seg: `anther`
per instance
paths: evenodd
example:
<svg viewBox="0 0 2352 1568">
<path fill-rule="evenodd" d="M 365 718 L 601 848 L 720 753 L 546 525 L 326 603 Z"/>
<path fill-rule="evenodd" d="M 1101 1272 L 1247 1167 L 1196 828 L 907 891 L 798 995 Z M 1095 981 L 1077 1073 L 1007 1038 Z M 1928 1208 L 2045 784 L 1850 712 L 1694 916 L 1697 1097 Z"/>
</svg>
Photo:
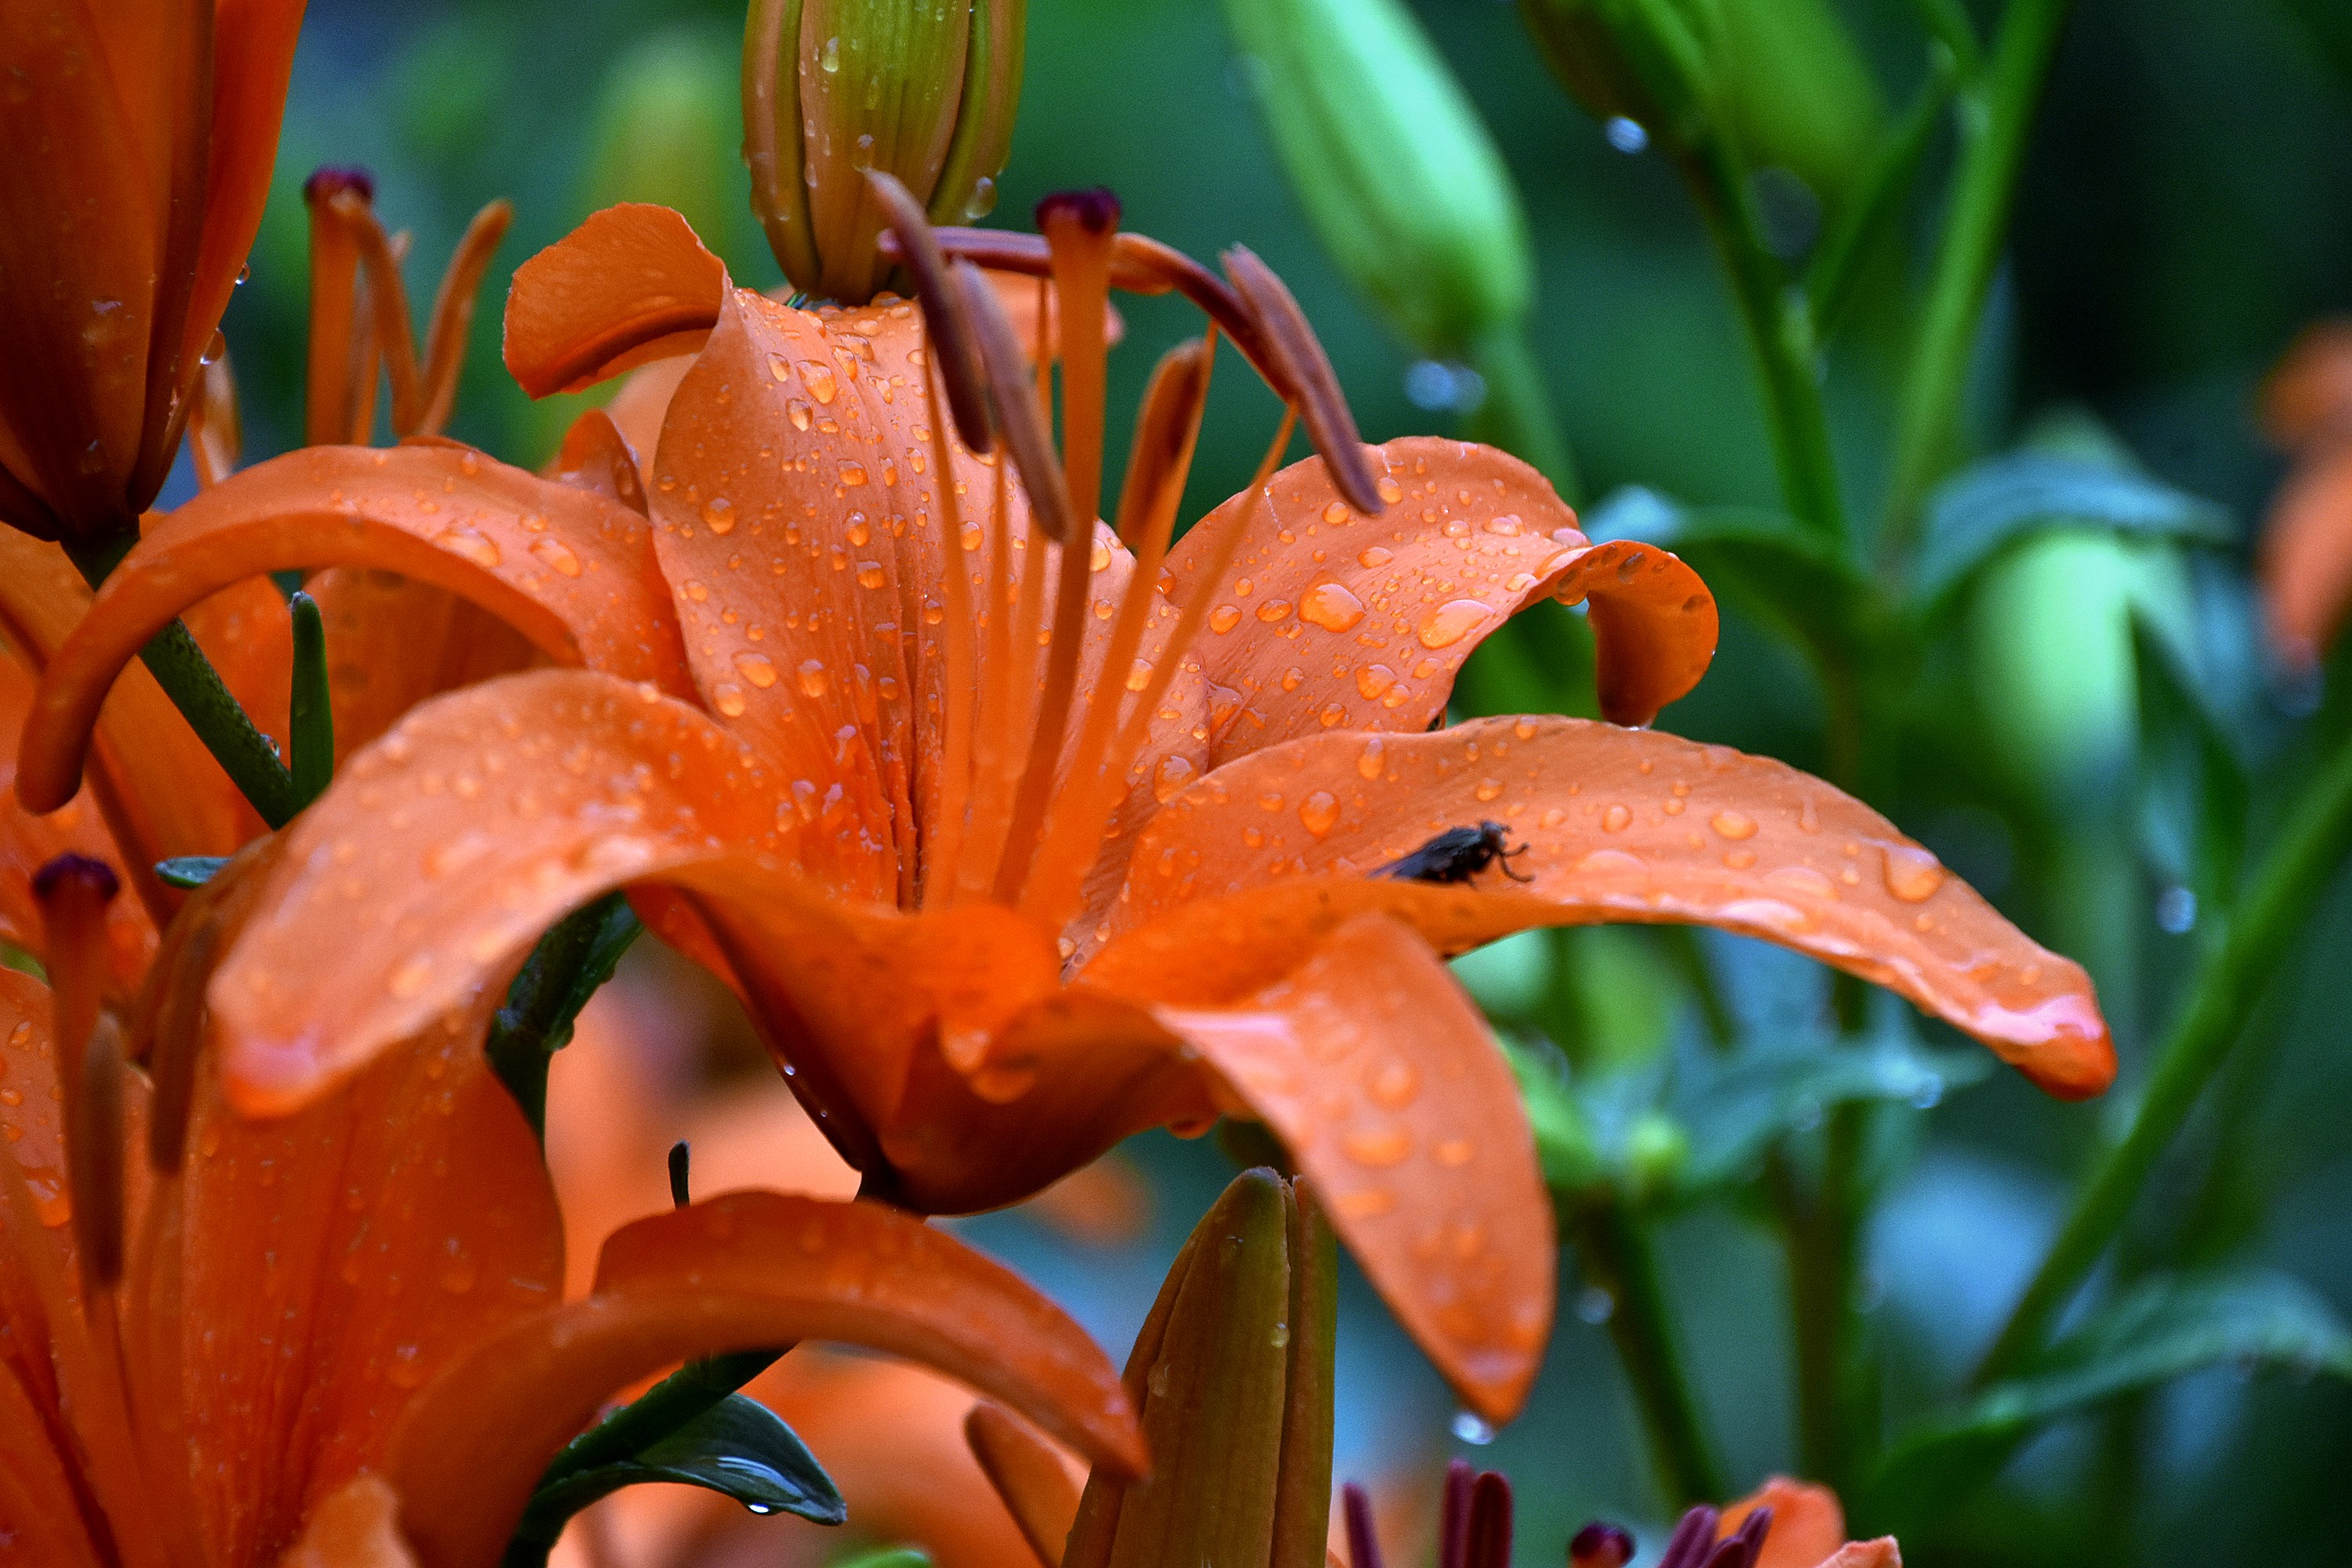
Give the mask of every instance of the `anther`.
<svg viewBox="0 0 2352 1568">
<path fill-rule="evenodd" d="M 1479 1472 L 1473 1485 L 1468 1510 L 1465 1568 L 1509 1568 L 1513 1530 L 1513 1500 L 1508 1479 L 1498 1471 Z"/>
<path fill-rule="evenodd" d="M 1370 1501 L 1365 1489 L 1358 1483 L 1349 1482 L 1343 1488 L 1343 1510 L 1351 1568 L 1383 1568 L 1382 1557 L 1374 1531 Z"/>
<path fill-rule="evenodd" d="M 1715 1541 L 1720 1516 L 1718 1510 L 1701 1503 L 1685 1513 L 1669 1541 L 1655 1568 L 1698 1568 L 1706 1562 Z"/>
<path fill-rule="evenodd" d="M 302 187 L 305 202 L 314 206 L 329 201 L 344 191 L 354 192 L 362 201 L 373 202 L 376 186 L 372 173 L 363 167 L 353 165 L 321 165 L 310 175 Z"/>
<path fill-rule="evenodd" d="M 1105 235 L 1116 229 L 1123 210 L 1116 194 L 1105 186 L 1050 193 L 1037 202 L 1033 216 L 1040 232 L 1045 232 L 1051 224 L 1067 217 L 1096 236 Z"/>
<path fill-rule="evenodd" d="M 1769 1507 L 1759 1507 L 1752 1510 L 1732 1534 L 1717 1543 L 1705 1559 L 1706 1568 L 1755 1568 L 1772 1524 L 1773 1511 Z"/>
<path fill-rule="evenodd" d="M 1568 1558 L 1569 1568 L 1623 1568 L 1635 1554 L 1635 1542 L 1631 1533 L 1617 1525 L 1594 1521 L 1583 1526 L 1570 1541 Z"/>
<path fill-rule="evenodd" d="M 957 289 L 951 284 L 947 262 L 920 205 L 899 181 L 881 170 L 867 170 L 866 180 L 898 242 L 897 256 L 911 279 L 926 323 L 957 432 L 968 449 L 983 455 L 993 448 L 988 420 L 984 377 L 971 326 L 961 310 Z"/>
<path fill-rule="evenodd" d="M 1439 1568 L 1466 1568 L 1469 1544 L 1471 1499 L 1475 1475 L 1475 1468 L 1461 1458 L 1450 1460 L 1443 1484 L 1438 1555 Z"/>
<path fill-rule="evenodd" d="M 1307 431 L 1342 497 L 1358 510 L 1374 516 L 1385 508 L 1363 454 L 1360 435 L 1327 356 L 1286 285 L 1247 247 L 1234 247 L 1222 255 L 1229 279 L 1265 334 L 1268 349 L 1293 386 Z"/>
<path fill-rule="evenodd" d="M 1028 377 L 1025 352 L 985 276 L 970 262 L 959 261 L 951 271 L 968 318 L 971 322 L 995 416 L 1040 528 L 1055 542 L 1067 544 L 1076 531 L 1063 474 Z"/>
</svg>

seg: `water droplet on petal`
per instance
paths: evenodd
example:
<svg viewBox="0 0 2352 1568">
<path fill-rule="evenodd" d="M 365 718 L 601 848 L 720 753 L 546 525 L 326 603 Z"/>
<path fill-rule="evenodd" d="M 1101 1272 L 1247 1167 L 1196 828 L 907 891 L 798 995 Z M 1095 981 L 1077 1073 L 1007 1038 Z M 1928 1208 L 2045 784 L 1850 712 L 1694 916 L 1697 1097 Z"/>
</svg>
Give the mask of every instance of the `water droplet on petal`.
<svg viewBox="0 0 2352 1568">
<path fill-rule="evenodd" d="M 1378 780 L 1384 771 L 1385 752 L 1385 742 L 1381 737 L 1375 736 L 1367 741 L 1359 759 L 1358 771 L 1362 777 L 1368 780 Z"/>
<path fill-rule="evenodd" d="M 562 576 L 575 578 L 581 575 L 582 566 L 577 554 L 561 540 L 551 535 L 544 535 L 531 542 L 530 552 Z"/>
<path fill-rule="evenodd" d="M 1162 758 L 1155 771 L 1153 787 L 1156 799 L 1164 804 L 1192 780 L 1196 771 L 1192 763 L 1180 755 L 1171 754 Z"/>
<path fill-rule="evenodd" d="M 1327 581 L 1311 587 L 1299 603 L 1297 612 L 1301 619 L 1331 632 L 1343 632 L 1354 627 L 1363 617 L 1366 609 L 1360 598 L 1342 584 Z"/>
<path fill-rule="evenodd" d="M 1739 840 L 1752 837 L 1758 830 L 1758 825 L 1752 817 L 1738 811 L 1727 810 L 1715 814 L 1710 822 L 1715 831 L 1726 838 Z"/>
<path fill-rule="evenodd" d="M 723 496 L 712 496 L 702 507 L 700 515 L 714 535 L 723 536 L 731 532 L 737 523 L 731 500 Z"/>
<path fill-rule="evenodd" d="M 1410 1131 L 1393 1126 L 1350 1129 L 1340 1140 L 1341 1152 L 1354 1163 L 1373 1168 L 1389 1168 L 1402 1163 L 1412 1156 L 1413 1140 Z"/>
<path fill-rule="evenodd" d="M 1336 825 L 1341 812 L 1335 795 L 1327 791 L 1318 790 L 1309 795 L 1300 805 L 1297 814 L 1303 825 L 1318 838 L 1328 835 Z"/>
<path fill-rule="evenodd" d="M 749 704 L 742 689 L 731 682 L 719 682 L 712 689 L 712 702 L 720 714 L 730 719 L 743 716 Z"/>
<path fill-rule="evenodd" d="M 773 686 L 778 679 L 777 672 L 772 660 L 765 655 L 750 652 L 738 652 L 732 661 L 740 673 L 756 688 L 766 689 Z"/>
<path fill-rule="evenodd" d="M 1358 559 L 1360 564 L 1369 569 L 1375 569 L 1387 563 L 1393 559 L 1393 552 L 1384 547 L 1376 545 L 1369 547 L 1359 553 Z"/>
<path fill-rule="evenodd" d="M 829 678 L 824 664 L 820 659 L 811 658 L 802 662 L 797 672 L 798 687 L 804 695 L 812 699 L 823 697 L 829 689 Z"/>
<path fill-rule="evenodd" d="M 1467 1409 L 1456 1413 L 1451 1424 L 1451 1430 L 1457 1440 L 1471 1446 L 1484 1447 L 1492 1443 L 1496 1436 L 1496 1427 Z"/>
<path fill-rule="evenodd" d="M 1884 879 L 1890 893 L 1907 903 L 1927 900 L 1940 886 L 1946 873 L 1936 857 L 1925 848 L 1906 844 L 1891 844 L 1885 847 Z"/>
<path fill-rule="evenodd" d="M 1209 622 L 1212 631 L 1220 634 L 1230 632 L 1241 620 L 1241 612 L 1238 606 L 1228 604 L 1218 606 L 1210 616 Z"/>
<path fill-rule="evenodd" d="M 1454 599 L 1443 604 L 1423 618 L 1416 635 L 1425 647 L 1439 648 L 1453 645 L 1496 613 L 1487 605 L 1475 599 Z"/>
<path fill-rule="evenodd" d="M 1603 831 L 1612 834 L 1622 831 L 1632 823 L 1632 814 L 1629 808 L 1620 803 L 1609 806 L 1604 813 L 1601 825 Z"/>
</svg>

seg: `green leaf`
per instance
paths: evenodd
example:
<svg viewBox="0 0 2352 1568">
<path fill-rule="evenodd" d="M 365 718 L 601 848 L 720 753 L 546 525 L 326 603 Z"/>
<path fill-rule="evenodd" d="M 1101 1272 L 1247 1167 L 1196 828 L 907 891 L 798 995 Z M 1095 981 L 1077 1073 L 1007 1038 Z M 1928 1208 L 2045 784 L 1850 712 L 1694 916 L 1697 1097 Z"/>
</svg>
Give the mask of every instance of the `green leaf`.
<svg viewBox="0 0 2352 1568">
<path fill-rule="evenodd" d="M 895 1545 L 887 1547 L 856 1552 L 835 1561 L 828 1568 L 931 1568 L 932 1560 L 928 1552 L 918 1547 L 908 1545 Z"/>
<path fill-rule="evenodd" d="M 226 858 L 207 856 L 185 856 L 167 858 L 156 863 L 154 869 L 157 876 L 166 886 L 181 889 L 194 889 L 203 886 L 215 875 L 226 862 Z"/>
<path fill-rule="evenodd" d="M 1949 480 L 1930 498 L 1926 536 L 1911 572 L 1913 603 L 1926 614 L 1938 613 L 1978 570 L 2010 545 L 2035 532 L 2056 529 L 2089 529 L 2209 544 L 2230 543 L 2236 532 L 2227 510 L 2137 470 L 2122 453 L 2021 448 L 1975 464 Z"/>
<path fill-rule="evenodd" d="M 1627 487 L 1612 493 L 1587 514 L 1582 527 L 1595 541 L 1633 539 L 1660 545 L 1686 560 L 1719 595 L 1832 663 L 1850 663 L 1866 644 L 1874 615 L 1874 588 L 1832 541 L 1780 513 L 1755 508 L 1687 507 L 1644 487 Z"/>
<path fill-rule="evenodd" d="M 2059 1341 L 2020 1374 L 1987 1390 L 1957 1416 L 1931 1425 L 1899 1443 L 1873 1479 L 1868 1494 L 1872 1513 L 1899 1521 L 1931 1503 L 1948 1507 L 1967 1489 L 1989 1479 L 2032 1435 L 2055 1422 L 2084 1414 L 2105 1403 L 2215 1365 L 2284 1368 L 2303 1375 L 2323 1373 L 2352 1381 L 2352 1331 L 2313 1289 L 2289 1276 L 2265 1269 L 2157 1278 L 2141 1281 Z"/>
<path fill-rule="evenodd" d="M 765 1406 L 742 1394 L 730 1394 L 682 1426 L 628 1458 L 599 1465 L 541 1488 L 531 1499 L 508 1552 L 508 1563 L 539 1563 L 572 1514 L 623 1487 L 651 1482 L 685 1484 L 719 1492 L 758 1514 L 789 1513 L 824 1524 L 840 1524 L 846 1519 L 846 1506 L 837 1488 L 795 1433 Z"/>
<path fill-rule="evenodd" d="M 1992 1058 L 1979 1049 L 1932 1049 L 1920 1045 L 1906 1029 L 1889 1029 L 1856 1043 L 1841 1043 L 1830 1036 L 1752 1043 L 1729 1058 L 1711 1058 L 1698 1071 L 1685 1074 L 1670 1106 L 1692 1146 L 1676 1193 L 1686 1198 L 1743 1178 L 1751 1163 L 1774 1140 L 1817 1124 L 1831 1106 L 1859 1101 L 1904 1102 L 1924 1110 L 1938 1102 L 1948 1090 L 1981 1081 L 1992 1072 Z"/>
</svg>

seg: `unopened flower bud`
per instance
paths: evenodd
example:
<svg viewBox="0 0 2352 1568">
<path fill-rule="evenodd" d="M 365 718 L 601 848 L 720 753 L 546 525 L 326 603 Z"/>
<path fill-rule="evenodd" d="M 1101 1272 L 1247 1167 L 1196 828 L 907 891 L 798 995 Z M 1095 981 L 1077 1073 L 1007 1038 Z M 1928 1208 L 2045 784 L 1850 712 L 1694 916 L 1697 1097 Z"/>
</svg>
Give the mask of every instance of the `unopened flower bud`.
<svg viewBox="0 0 2352 1568">
<path fill-rule="evenodd" d="M 1433 358 L 1456 357 L 1489 331 L 1521 321 L 1532 302 L 1533 262 L 1526 221 L 1510 176 L 1482 121 L 1444 62 L 1401 0 L 1228 0 L 1227 16 L 1247 57 L 1272 140 L 1328 252 L 1413 346 Z"/>
<path fill-rule="evenodd" d="M 916 195 L 934 222 L 957 224 L 983 216 L 994 205 L 994 182 L 1008 154 L 1021 78 L 1024 0 L 954 0 L 914 5 L 902 0 L 751 0 L 743 60 L 744 154 L 751 171 L 752 205 L 789 279 L 803 290 L 846 302 L 864 302 L 880 287 L 891 268 L 876 246 L 885 221 L 864 176 L 869 169 L 892 174 Z"/>
</svg>

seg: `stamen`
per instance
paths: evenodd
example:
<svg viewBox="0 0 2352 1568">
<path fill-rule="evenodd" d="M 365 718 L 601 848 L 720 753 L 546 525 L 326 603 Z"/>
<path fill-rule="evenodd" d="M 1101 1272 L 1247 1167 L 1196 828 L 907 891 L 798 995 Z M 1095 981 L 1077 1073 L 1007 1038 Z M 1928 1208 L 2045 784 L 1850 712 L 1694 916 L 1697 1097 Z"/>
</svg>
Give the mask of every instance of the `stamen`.
<svg viewBox="0 0 2352 1568">
<path fill-rule="evenodd" d="M 1471 1500 L 1475 1473 L 1474 1467 L 1459 1458 L 1449 1461 L 1443 1488 L 1438 1558 L 1440 1568 L 1465 1568 L 1468 1556 L 1471 1524 Z"/>
<path fill-rule="evenodd" d="M 1054 252 L 1063 381 L 1063 426 L 1070 526 L 1063 537 L 1048 659 L 1035 724 L 997 869 L 992 895 L 1001 901 L 1014 901 L 1035 858 L 1085 651 L 1085 621 L 1091 593 L 1096 519 L 1099 505 L 1105 393 L 1104 310 L 1108 299 L 1108 254 L 1118 216 L 1118 204 L 1107 190 L 1051 196 L 1038 205 L 1038 220 Z M 1041 340 L 1035 361 L 1042 383 L 1051 361 Z M 1041 338 L 1050 330 L 1043 310 L 1038 326 Z"/>
<path fill-rule="evenodd" d="M 678 1140 L 673 1143 L 667 1154 L 667 1173 L 669 1187 L 675 1208 L 683 1208 L 690 1205 L 690 1146 L 687 1140 Z"/>
<path fill-rule="evenodd" d="M 1685 1513 L 1669 1541 L 1655 1568 L 1700 1568 L 1715 1541 L 1719 1517 L 1718 1510 L 1700 1503 Z"/>
<path fill-rule="evenodd" d="M 958 289 L 951 284 L 947 263 L 921 206 L 901 183 L 884 171 L 867 170 L 866 179 L 898 243 L 901 264 L 909 274 L 930 340 L 931 356 L 938 366 L 958 434 L 969 450 L 981 454 L 992 450 L 992 434 L 989 426 L 983 376 L 971 327 L 961 310 Z"/>
<path fill-rule="evenodd" d="M 1623 1568 L 1635 1555 L 1635 1543 L 1631 1534 L 1621 1527 L 1601 1521 L 1593 1521 L 1583 1526 L 1571 1540 L 1569 1550 L 1569 1568 Z"/>
<path fill-rule="evenodd" d="M 393 425 L 396 435 L 406 435 L 417 429 L 420 395 L 411 317 L 400 268 L 400 258 L 373 208 L 354 192 L 344 190 L 329 202 L 348 225 L 367 269 L 375 321 L 375 339 L 393 388 Z"/>
<path fill-rule="evenodd" d="M 1349 1568 L 1385 1568 L 1377 1538 L 1369 1495 L 1360 1484 L 1351 1481 L 1345 1484 L 1342 1489 L 1343 1514 L 1349 1555 Z"/>
<path fill-rule="evenodd" d="M 144 1027 L 147 1063 L 153 1086 L 150 1120 L 149 1162 L 159 1173 L 174 1174 L 183 1167 L 200 1046 L 205 1020 L 205 990 L 215 963 L 220 932 L 216 894 L 199 893 L 192 905 L 202 900 L 214 907 L 183 914 L 191 922 L 184 945 L 171 942 L 159 953 L 149 994 L 156 998 Z"/>
<path fill-rule="evenodd" d="M 187 426 L 188 440 L 200 489 L 208 489 L 235 472 L 241 451 L 241 421 L 233 372 L 225 348 L 217 356 L 201 366 L 200 381 Z"/>
<path fill-rule="evenodd" d="M 1769 1507 L 1759 1507 L 1752 1510 L 1732 1534 L 1716 1544 L 1706 1559 L 1706 1568 L 1755 1568 L 1772 1524 L 1773 1511 Z"/>
<path fill-rule="evenodd" d="M 356 192 L 363 201 L 373 195 L 373 183 L 363 170 L 320 168 L 305 184 L 304 194 L 310 213 L 310 304 L 306 393 L 305 445 L 339 444 L 349 439 L 358 262 L 357 239 L 333 202 L 342 192 Z"/>
<path fill-rule="evenodd" d="M 940 766 L 939 838 L 920 872 L 921 908 L 934 909 L 956 890 L 957 870 L 966 833 L 966 813 L 971 798 L 972 711 L 979 694 L 975 623 L 972 615 L 971 570 L 964 543 L 955 468 L 941 405 L 940 377 L 927 374 L 925 383 L 939 506 L 947 627 L 946 666 L 941 683 L 944 737 Z"/>
<path fill-rule="evenodd" d="M 415 425 L 399 434 L 439 434 L 451 416 L 483 276 L 512 221 L 512 205 L 500 198 L 486 205 L 473 218 L 452 256 L 434 304 L 425 339 L 425 359 Z"/>
<path fill-rule="evenodd" d="M 969 262 L 958 262 L 953 272 L 976 341 L 998 428 L 1024 483 L 1033 516 L 1055 542 L 1066 542 L 1076 531 L 1070 500 L 1061 467 L 1051 444 L 1045 413 L 1027 380 L 1026 353 L 985 276 Z"/>
<path fill-rule="evenodd" d="M 1171 349 L 1156 370 L 1139 417 L 1120 507 L 1120 530 L 1137 553 L 1098 678 L 1102 687 L 1089 701 L 1085 727 L 1050 813 L 1046 832 L 1021 900 L 1024 910 L 1048 922 L 1077 894 L 1100 849 L 1106 787 L 1101 773 L 1143 636 L 1159 598 L 1157 584 L 1197 438 L 1213 357 L 1214 327 L 1204 339 Z M 1109 784 L 1115 786 L 1124 775 L 1125 762 L 1113 770 Z"/>
<path fill-rule="evenodd" d="M 68 1128 L 66 1152 L 77 1242 L 86 1281 L 95 1289 L 121 1277 L 121 1042 L 111 1027 L 99 1029 L 107 960 L 106 910 L 120 889 L 119 878 L 103 861 L 71 853 L 47 863 L 36 875 L 31 887 L 43 910 L 47 965 L 50 981 L 59 1099 Z M 93 1036 L 106 1037 L 93 1050 Z"/>
<path fill-rule="evenodd" d="M 1004 759 L 1013 742 L 1012 720 L 1016 696 L 1026 696 L 1027 662 L 1014 667 L 1035 617 L 1020 616 L 1027 597 L 1017 599 L 1012 578 L 1009 512 L 1009 467 L 1001 452 L 994 470 L 988 583 L 979 616 L 987 640 L 979 668 L 980 700 L 973 743 L 972 792 L 954 876 L 951 901 L 961 905 L 982 896 L 991 881 L 998 853 L 1007 775 Z M 1037 574 L 1024 570 L 1023 587 L 1034 583 Z M 1040 537 L 1033 525 L 1031 538 Z"/>
<path fill-rule="evenodd" d="M 1479 1472 L 1472 1488 L 1467 1521 L 1465 1560 L 1466 1568 L 1509 1568 L 1513 1530 L 1513 1506 L 1511 1490 L 1507 1479 L 1498 1471 Z"/>
<path fill-rule="evenodd" d="M 1223 254 L 1229 278 L 1265 332 L 1268 345 L 1294 386 L 1309 433 L 1341 495 L 1360 511 L 1375 516 L 1385 509 L 1362 451 L 1360 437 L 1329 362 L 1292 294 L 1275 273 L 1244 247 L 1234 247 Z"/>
<path fill-rule="evenodd" d="M 121 1031 L 111 1017 L 101 1017 L 82 1051 L 79 1091 L 67 1100 L 68 1159 L 76 1241 L 85 1288 L 85 1309 L 89 1309 L 121 1279 L 123 1258 L 124 1188 L 122 1081 L 125 1071 Z"/>
<path fill-rule="evenodd" d="M 984 1401 L 975 1405 L 965 1418 L 964 1430 L 970 1450 L 1042 1563 L 1058 1563 L 1077 1512 L 1079 1495 L 1053 1448 L 998 1405 Z"/>
</svg>

